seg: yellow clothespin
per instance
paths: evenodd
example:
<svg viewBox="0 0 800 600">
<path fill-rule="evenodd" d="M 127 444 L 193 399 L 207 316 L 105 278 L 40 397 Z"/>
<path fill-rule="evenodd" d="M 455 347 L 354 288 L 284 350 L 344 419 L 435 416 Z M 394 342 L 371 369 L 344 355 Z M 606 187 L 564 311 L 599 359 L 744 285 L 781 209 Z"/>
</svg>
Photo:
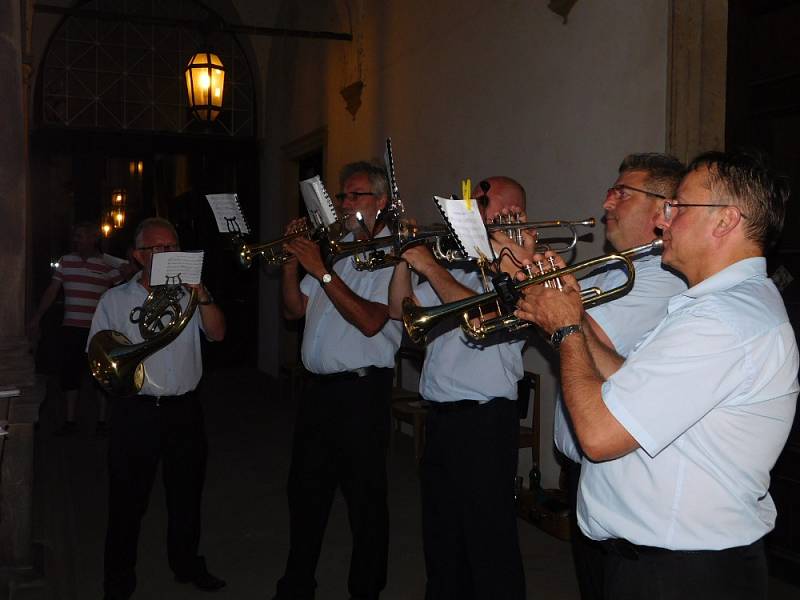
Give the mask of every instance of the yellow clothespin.
<svg viewBox="0 0 800 600">
<path fill-rule="evenodd" d="M 471 193 L 472 187 L 470 178 L 461 181 L 462 187 L 462 197 L 466 203 L 466 207 L 467 211 L 472 211 Z"/>
</svg>

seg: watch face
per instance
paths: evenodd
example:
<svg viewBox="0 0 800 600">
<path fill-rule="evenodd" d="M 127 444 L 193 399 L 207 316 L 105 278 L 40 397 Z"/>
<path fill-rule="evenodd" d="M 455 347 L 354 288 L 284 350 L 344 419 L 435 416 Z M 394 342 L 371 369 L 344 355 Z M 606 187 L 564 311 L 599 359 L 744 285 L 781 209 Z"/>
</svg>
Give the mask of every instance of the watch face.
<svg viewBox="0 0 800 600">
<path fill-rule="evenodd" d="M 324 273 L 322 277 L 322 282 L 325 284 L 329 283 L 332 281 L 332 277 L 331 274 L 327 273 Z"/>
</svg>

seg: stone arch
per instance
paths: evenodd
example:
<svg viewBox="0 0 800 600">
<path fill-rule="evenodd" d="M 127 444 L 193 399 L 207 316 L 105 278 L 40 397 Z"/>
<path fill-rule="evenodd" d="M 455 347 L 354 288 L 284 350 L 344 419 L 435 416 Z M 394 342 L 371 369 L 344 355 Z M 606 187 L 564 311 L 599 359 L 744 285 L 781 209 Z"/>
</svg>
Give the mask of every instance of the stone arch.
<svg viewBox="0 0 800 600">
<path fill-rule="evenodd" d="M 111 130 L 169 133 L 187 133 L 249 138 L 256 135 L 255 92 L 250 64 L 237 36 L 225 31 L 201 31 L 223 21 L 218 15 L 195 0 L 162 0 L 158 2 L 128 0 L 123 4 L 106 0 L 86 0 L 75 7 L 76 13 L 65 16 L 50 38 L 38 73 L 34 124 L 36 128 Z M 219 55 L 226 67 L 225 89 L 222 114 L 209 126 L 193 119 L 187 106 L 183 70 L 189 57 L 199 49 L 208 47 Z M 103 17 L 102 12 L 124 13 L 125 19 Z"/>
</svg>

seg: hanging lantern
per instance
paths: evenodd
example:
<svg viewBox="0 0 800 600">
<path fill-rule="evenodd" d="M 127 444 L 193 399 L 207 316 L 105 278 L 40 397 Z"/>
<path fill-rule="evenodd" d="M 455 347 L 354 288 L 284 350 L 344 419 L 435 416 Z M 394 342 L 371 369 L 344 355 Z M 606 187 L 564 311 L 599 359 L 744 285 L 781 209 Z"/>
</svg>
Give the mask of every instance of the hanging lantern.
<svg viewBox="0 0 800 600">
<path fill-rule="evenodd" d="M 193 113 L 198 119 L 210 122 L 214 121 L 221 111 L 223 98 L 225 69 L 221 61 L 217 55 L 207 52 L 202 52 L 192 56 L 186 68 L 185 73 L 189 105 Z"/>
</svg>

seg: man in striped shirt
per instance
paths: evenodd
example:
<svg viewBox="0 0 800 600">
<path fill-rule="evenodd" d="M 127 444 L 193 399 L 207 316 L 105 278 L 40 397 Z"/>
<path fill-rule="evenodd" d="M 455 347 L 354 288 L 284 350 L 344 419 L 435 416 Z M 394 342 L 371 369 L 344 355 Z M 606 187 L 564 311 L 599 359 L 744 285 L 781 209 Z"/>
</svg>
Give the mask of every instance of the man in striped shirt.
<svg viewBox="0 0 800 600">
<path fill-rule="evenodd" d="M 56 434 L 63 435 L 77 432 L 76 409 L 82 380 L 87 372 L 88 365 L 84 350 L 93 315 L 100 297 L 106 290 L 122 281 L 123 277 L 118 270 L 106 262 L 98 247 L 99 228 L 91 222 L 82 222 L 73 226 L 72 239 L 73 251 L 60 259 L 51 280 L 30 323 L 30 330 L 37 331 L 41 318 L 53 303 L 63 287 L 64 294 L 64 316 L 62 326 L 62 342 L 61 385 L 66 401 L 66 421 Z M 98 390 L 99 407 L 97 433 L 103 435 L 106 431 L 106 399 L 102 392 Z"/>
</svg>

